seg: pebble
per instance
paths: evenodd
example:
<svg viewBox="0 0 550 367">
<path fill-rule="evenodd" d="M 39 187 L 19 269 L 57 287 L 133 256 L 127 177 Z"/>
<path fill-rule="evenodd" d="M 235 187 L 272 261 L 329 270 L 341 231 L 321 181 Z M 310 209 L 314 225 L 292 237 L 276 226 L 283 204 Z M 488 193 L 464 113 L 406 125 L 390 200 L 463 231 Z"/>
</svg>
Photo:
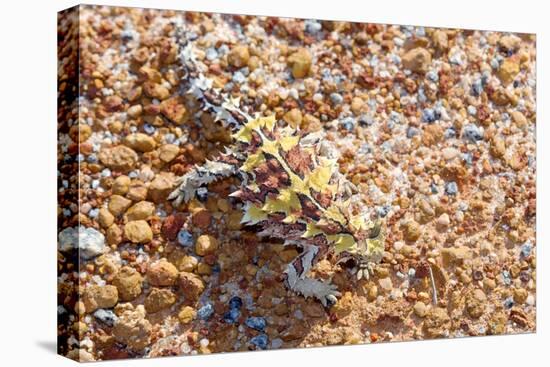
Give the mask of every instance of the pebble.
<svg viewBox="0 0 550 367">
<path fill-rule="evenodd" d="M 93 315 L 97 320 L 110 327 L 114 326 L 114 325 L 118 318 L 114 312 L 110 310 L 106 310 L 101 308 L 96 310 L 93 314 Z"/>
<path fill-rule="evenodd" d="M 98 213 L 98 214 L 97 218 L 98 222 L 102 228 L 107 228 L 111 226 L 114 222 L 115 218 L 114 217 L 109 210 L 105 208 L 101 208 Z"/>
<path fill-rule="evenodd" d="M 66 228 L 59 233 L 58 238 L 58 244 L 60 252 L 69 252 L 78 249 L 80 257 L 85 260 L 89 260 L 102 254 L 106 251 L 105 238 L 102 233 L 93 228 L 86 228 L 81 226 L 77 229 L 72 227 Z"/>
<path fill-rule="evenodd" d="M 195 246 L 195 252 L 200 256 L 205 256 L 214 253 L 218 247 L 218 243 L 217 239 L 212 236 L 208 235 L 202 235 L 198 237 Z"/>
<path fill-rule="evenodd" d="M 163 100 L 160 105 L 160 111 L 162 115 L 175 124 L 182 124 L 186 122 L 189 117 L 189 113 L 186 108 L 182 101 L 179 98 L 176 97 Z"/>
<path fill-rule="evenodd" d="M 483 140 L 483 132 L 477 125 L 471 124 L 467 124 L 463 129 L 462 137 L 473 143 L 475 143 L 481 140 Z"/>
<path fill-rule="evenodd" d="M 170 289 L 164 288 L 152 288 L 150 292 L 145 299 L 144 304 L 145 308 L 148 313 L 155 313 L 170 307 L 176 302 L 176 297 L 174 293 Z"/>
<path fill-rule="evenodd" d="M 109 211 L 115 216 L 120 216 L 125 213 L 128 208 L 132 205 L 132 201 L 122 196 L 118 195 L 112 195 L 109 202 L 108 207 Z"/>
<path fill-rule="evenodd" d="M 125 237 L 133 243 L 139 243 L 143 244 L 151 242 L 153 238 L 153 233 L 148 223 L 144 220 L 134 220 L 136 221 L 131 221 L 127 223 L 124 227 L 124 233 Z"/>
<path fill-rule="evenodd" d="M 268 336 L 265 334 L 260 334 L 250 339 L 250 343 L 260 349 L 266 349 L 268 344 Z"/>
<path fill-rule="evenodd" d="M 425 317 L 428 311 L 426 304 L 420 301 L 417 301 L 413 307 L 414 312 L 417 316 L 422 318 Z"/>
<path fill-rule="evenodd" d="M 392 290 L 393 286 L 391 279 L 392 278 L 387 277 L 378 280 L 378 285 L 379 283 L 380 288 L 387 292 L 388 291 Z"/>
<path fill-rule="evenodd" d="M 138 156 L 136 152 L 132 149 L 128 147 L 123 145 L 118 145 L 120 146 L 102 148 L 98 154 L 98 157 L 101 163 L 113 170 L 119 171 L 125 173 L 129 171 L 135 167 L 138 160 Z"/>
<path fill-rule="evenodd" d="M 293 77 L 297 79 L 305 78 L 309 73 L 312 63 L 312 59 L 311 55 L 308 50 L 304 49 L 300 49 L 294 53 L 290 56 L 289 56 L 287 60 L 292 72 Z"/>
<path fill-rule="evenodd" d="M 197 301 L 205 289 L 205 285 L 200 276 L 194 274 L 189 272 L 182 271 L 180 272 L 178 281 L 180 289 L 181 289 L 186 299 L 192 301 Z"/>
<path fill-rule="evenodd" d="M 149 321 L 145 318 L 146 312 L 143 305 L 137 305 L 134 310 L 133 306 L 123 312 L 118 318 L 113 329 L 113 335 L 116 341 L 125 345 L 130 349 L 136 351 L 141 351 L 150 344 L 151 341 L 152 327 Z"/>
<path fill-rule="evenodd" d="M 264 328 L 265 330 L 267 324 L 265 318 L 261 317 L 250 317 L 245 320 L 245 325 L 249 327 L 250 328 L 260 331 L 264 331 Z"/>
<path fill-rule="evenodd" d="M 514 59 L 508 58 L 501 64 L 498 70 L 497 74 L 499 78 L 504 85 L 507 85 L 511 83 L 519 72 L 519 66 L 518 62 Z"/>
<path fill-rule="evenodd" d="M 164 258 L 163 258 L 150 264 L 147 270 L 147 278 L 150 284 L 157 286 L 170 286 L 175 285 L 178 278 L 179 273 L 177 268 L 173 264 L 169 262 Z"/>
<path fill-rule="evenodd" d="M 113 280 L 112 284 L 117 288 L 119 296 L 122 301 L 131 301 L 138 297 L 142 291 L 143 276 L 133 268 L 129 266 L 123 266 L 118 272 L 115 276 Z"/>
<path fill-rule="evenodd" d="M 228 61 L 230 65 L 237 68 L 241 68 L 247 65 L 250 57 L 248 46 L 244 45 L 239 45 L 234 47 L 233 47 L 228 55 Z"/>
<path fill-rule="evenodd" d="M 165 144 L 160 147 L 159 152 L 159 157 L 163 162 L 168 163 L 175 159 L 179 153 L 180 150 L 178 146 L 173 144 Z"/>
<path fill-rule="evenodd" d="M 136 151 L 143 152 L 149 152 L 155 149 L 156 145 L 156 141 L 150 136 L 142 133 L 134 133 L 136 134 L 131 134 L 125 137 L 124 144 Z"/>
<path fill-rule="evenodd" d="M 112 187 L 112 192 L 113 194 L 122 196 L 127 194 L 126 193 L 128 192 L 130 184 L 131 184 L 131 179 L 127 176 L 125 175 L 121 175 L 114 180 Z"/>
<path fill-rule="evenodd" d="M 453 148 L 446 148 L 441 151 L 441 152 L 443 155 L 443 159 L 444 159 L 448 161 L 457 157 L 460 152 L 457 149 Z"/>
<path fill-rule="evenodd" d="M 155 207 L 153 203 L 146 201 L 140 201 L 129 208 L 126 212 L 125 216 L 126 220 L 130 221 L 141 220 L 146 220 L 150 218 L 153 214 Z"/>
<path fill-rule="evenodd" d="M 198 310 L 197 314 L 198 318 L 202 320 L 206 320 L 210 318 L 214 313 L 214 309 L 212 305 L 213 304 L 208 303 L 207 304 L 203 306 Z"/>
<path fill-rule="evenodd" d="M 487 298 L 484 292 L 480 289 L 475 289 L 469 293 L 466 297 L 466 301 L 465 302 L 467 311 L 470 316 L 475 319 L 479 318 L 485 311 Z"/>
<path fill-rule="evenodd" d="M 168 195 L 170 194 L 173 189 L 174 185 L 174 178 L 172 174 L 168 174 L 162 173 L 163 174 L 158 174 L 155 178 L 150 184 L 148 191 L 150 197 L 151 197 L 152 201 L 156 203 L 160 203 L 165 200 Z"/>
<path fill-rule="evenodd" d="M 178 318 L 181 323 L 183 324 L 187 324 L 193 321 L 196 317 L 197 313 L 195 309 L 189 306 L 183 306 L 178 314 Z"/>
<path fill-rule="evenodd" d="M 430 52 L 424 48 L 420 47 L 411 49 L 402 56 L 402 63 L 405 68 L 418 73 L 426 73 L 431 63 L 432 59 Z"/>
<path fill-rule="evenodd" d="M 194 242 L 193 240 L 193 236 L 189 231 L 185 230 L 180 230 L 177 236 L 177 240 L 180 245 L 184 247 L 188 247 L 192 246 Z"/>
<path fill-rule="evenodd" d="M 415 221 L 411 220 L 404 224 L 404 236 L 405 240 L 412 242 L 417 241 L 421 234 L 421 229 L 419 224 Z"/>
<path fill-rule="evenodd" d="M 458 187 L 456 183 L 457 182 L 452 181 L 445 184 L 445 191 L 447 195 L 455 196 L 458 192 Z"/>
<path fill-rule="evenodd" d="M 450 224 L 450 219 L 448 214 L 447 213 L 443 213 L 437 220 L 437 225 L 443 228 L 447 228 Z"/>
<path fill-rule="evenodd" d="M 116 287 L 112 285 L 98 286 L 100 285 L 90 285 L 85 288 L 82 300 L 84 302 L 85 308 L 87 313 L 91 313 L 100 308 L 112 308 L 117 304 L 118 300 L 118 292 Z"/>
</svg>

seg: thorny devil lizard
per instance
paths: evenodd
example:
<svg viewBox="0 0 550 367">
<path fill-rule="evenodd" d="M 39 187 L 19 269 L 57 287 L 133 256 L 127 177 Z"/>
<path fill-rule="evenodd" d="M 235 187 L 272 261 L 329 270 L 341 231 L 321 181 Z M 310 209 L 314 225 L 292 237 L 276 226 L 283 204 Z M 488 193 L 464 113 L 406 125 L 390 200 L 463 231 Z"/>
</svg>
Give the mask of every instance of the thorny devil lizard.
<svg viewBox="0 0 550 367">
<path fill-rule="evenodd" d="M 243 214 L 241 224 L 257 232 L 258 236 L 280 240 L 286 245 L 296 246 L 302 252 L 288 264 L 284 273 L 284 282 L 289 289 L 306 297 L 315 297 L 326 307 L 335 303 L 340 293 L 335 285 L 330 282 L 309 278 L 308 273 L 317 262 L 332 253 L 338 257 L 338 261 L 352 261 L 357 278 L 368 278 L 376 264 L 380 262 L 384 252 L 385 228 L 382 221 L 364 205 L 355 186 L 339 173 L 337 161 L 338 153 L 332 143 L 324 139 L 323 132 L 306 134 L 281 123 L 273 116 L 249 115 L 238 99 L 231 98 L 212 87 L 212 80 L 205 78 L 201 71 L 202 65 L 195 60 L 194 45 L 183 37 L 180 46 L 180 56 L 186 82 L 183 89 L 193 95 L 200 107 L 198 113 L 211 113 L 216 120 L 232 131 L 233 144 L 214 160 L 207 160 L 204 165 L 195 167 L 178 179 L 178 188 L 170 194 L 168 200 L 173 200 L 176 207 L 192 198 L 209 183 L 234 175 L 240 179 L 240 187 L 230 195 L 241 202 Z"/>
</svg>

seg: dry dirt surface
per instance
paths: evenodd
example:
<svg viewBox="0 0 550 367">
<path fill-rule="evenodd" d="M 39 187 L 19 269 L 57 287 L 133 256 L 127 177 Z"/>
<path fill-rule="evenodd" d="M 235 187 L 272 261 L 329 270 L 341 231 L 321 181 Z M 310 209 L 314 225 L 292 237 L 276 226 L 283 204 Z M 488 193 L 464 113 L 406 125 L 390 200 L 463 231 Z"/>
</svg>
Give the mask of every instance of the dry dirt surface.
<svg viewBox="0 0 550 367">
<path fill-rule="evenodd" d="M 535 35 L 391 25 L 367 24 L 107 7 L 81 6 L 77 19 L 62 14 L 60 30 L 59 214 L 59 347 L 62 354 L 85 361 L 333 345 L 534 332 L 536 324 L 536 186 L 536 58 Z M 328 308 L 288 291 L 281 280 L 286 264 L 298 254 L 296 249 L 264 241 L 240 224 L 242 213 L 239 203 L 228 196 L 238 183 L 234 178 L 217 182 L 199 197 L 176 208 L 166 197 L 175 187 L 175 179 L 215 155 L 231 142 L 230 133 L 206 113 L 197 119 L 192 97 L 185 94 L 178 36 L 185 33 L 197 49 L 197 62 L 205 66 L 205 76 L 230 96 L 239 98 L 252 111 L 275 115 L 282 122 L 309 132 L 323 129 L 340 150 L 339 171 L 358 187 L 365 202 L 388 221 L 384 257 L 369 280 L 360 280 L 329 256 L 313 269 L 318 278 L 331 279 L 343 293 L 336 304 Z M 80 238 L 80 256 L 74 254 L 74 238 Z M 71 64 L 78 50 L 78 65 Z"/>
</svg>

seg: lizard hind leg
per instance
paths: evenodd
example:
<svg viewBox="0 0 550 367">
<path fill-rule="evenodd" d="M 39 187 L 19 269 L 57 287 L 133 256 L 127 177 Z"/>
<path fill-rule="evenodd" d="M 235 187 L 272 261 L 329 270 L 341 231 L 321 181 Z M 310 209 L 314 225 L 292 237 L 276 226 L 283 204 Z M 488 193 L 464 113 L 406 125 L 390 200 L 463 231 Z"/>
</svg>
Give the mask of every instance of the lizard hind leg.
<svg viewBox="0 0 550 367">
<path fill-rule="evenodd" d="M 320 301 L 324 307 L 330 306 L 337 302 L 337 297 L 341 295 L 336 286 L 328 281 L 322 281 L 307 277 L 308 272 L 321 257 L 324 251 L 317 246 L 313 245 L 305 245 L 302 253 L 295 258 L 292 262 L 288 264 L 285 271 L 286 279 L 286 284 L 289 289 L 307 298 L 314 297 Z"/>
</svg>

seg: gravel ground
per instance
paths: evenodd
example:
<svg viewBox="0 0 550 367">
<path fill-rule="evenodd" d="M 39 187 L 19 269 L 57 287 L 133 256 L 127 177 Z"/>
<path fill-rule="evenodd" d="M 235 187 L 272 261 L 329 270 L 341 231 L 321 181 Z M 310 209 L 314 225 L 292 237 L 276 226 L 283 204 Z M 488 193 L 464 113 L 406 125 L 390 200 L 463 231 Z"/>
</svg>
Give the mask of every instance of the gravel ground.
<svg viewBox="0 0 550 367">
<path fill-rule="evenodd" d="M 135 9 L 81 6 L 79 14 L 67 12 L 60 15 L 59 142 L 58 278 L 59 352 L 83 361 L 333 345 L 534 332 L 536 325 L 536 158 L 536 56 L 535 35 L 391 25 L 368 24 Z M 327 258 L 312 270 L 321 278 L 332 278 L 344 295 L 327 310 L 319 302 L 288 292 L 280 280 L 284 268 L 298 251 L 265 241 L 240 226 L 241 210 L 227 195 L 236 181 L 226 180 L 209 186 L 203 198 L 175 208 L 165 199 L 175 187 L 175 178 L 220 152 L 230 141 L 230 133 L 206 115 L 195 119 L 191 97 L 182 95 L 185 78 L 180 64 L 178 38 L 182 31 L 192 40 L 214 86 L 242 100 L 250 110 L 273 115 L 290 125 L 310 132 L 323 129 L 340 150 L 339 171 L 360 188 L 364 200 L 388 220 L 384 258 L 371 279 L 357 281 L 350 271 Z"/>
</svg>

